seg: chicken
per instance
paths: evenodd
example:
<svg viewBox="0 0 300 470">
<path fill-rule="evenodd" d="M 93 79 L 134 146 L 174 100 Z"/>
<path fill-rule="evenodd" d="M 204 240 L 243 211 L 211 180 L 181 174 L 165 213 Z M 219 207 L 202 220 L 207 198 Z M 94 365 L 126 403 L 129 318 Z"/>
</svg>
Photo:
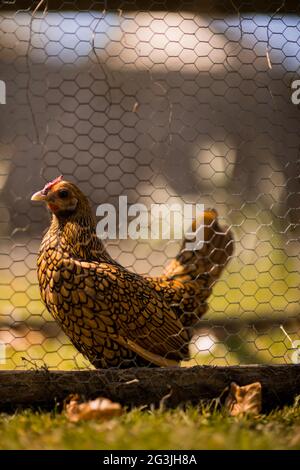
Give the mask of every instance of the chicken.
<svg viewBox="0 0 300 470">
<path fill-rule="evenodd" d="M 207 301 L 213 285 L 233 253 L 233 238 L 229 229 L 220 227 L 215 210 L 206 211 L 204 215 L 204 246 L 198 251 L 185 250 L 186 239 L 179 253 L 160 277 L 144 277 L 129 271 L 110 257 L 96 231 L 95 221 L 87 198 L 74 184 L 58 177 L 32 196 L 32 201 L 44 201 L 52 214 L 51 224 L 42 241 L 38 257 L 38 278 L 42 298 L 47 308 L 77 349 L 97 368 L 147 366 L 178 366 L 181 360 L 188 358 L 188 349 L 191 332 L 199 319 L 207 309 Z"/>
</svg>

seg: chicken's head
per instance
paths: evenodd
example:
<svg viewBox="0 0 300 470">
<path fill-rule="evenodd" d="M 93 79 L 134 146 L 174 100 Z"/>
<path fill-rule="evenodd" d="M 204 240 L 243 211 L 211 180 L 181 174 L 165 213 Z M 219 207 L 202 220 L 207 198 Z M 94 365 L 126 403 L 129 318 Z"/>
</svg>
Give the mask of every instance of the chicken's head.
<svg viewBox="0 0 300 470">
<path fill-rule="evenodd" d="M 73 184 L 64 180 L 62 176 L 61 176 L 46 184 L 43 189 L 33 194 L 31 198 L 32 201 L 43 201 L 52 213 L 59 217 L 61 216 L 65 217 L 73 214 L 88 204 L 86 198 L 78 188 Z"/>
</svg>

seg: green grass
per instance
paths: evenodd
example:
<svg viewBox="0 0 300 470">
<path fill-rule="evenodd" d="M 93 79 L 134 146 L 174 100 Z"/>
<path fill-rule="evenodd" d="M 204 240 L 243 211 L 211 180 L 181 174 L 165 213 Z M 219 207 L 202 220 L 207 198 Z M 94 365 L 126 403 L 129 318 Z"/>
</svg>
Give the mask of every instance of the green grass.
<svg viewBox="0 0 300 470">
<path fill-rule="evenodd" d="M 224 411 L 215 411 L 207 406 L 191 407 L 184 411 L 180 409 L 169 411 L 157 410 L 153 411 L 139 410 L 135 409 L 126 413 L 122 416 L 105 422 L 90 421 L 75 424 L 68 422 L 63 414 L 53 413 L 43 413 L 28 411 L 18 413 L 14 415 L 0 415 L 0 449 L 107 449 L 111 450 L 124 449 L 213 449 L 300 449 L 300 405 L 296 405 L 255 418 L 246 418 L 240 419 L 228 417 Z"/>
</svg>

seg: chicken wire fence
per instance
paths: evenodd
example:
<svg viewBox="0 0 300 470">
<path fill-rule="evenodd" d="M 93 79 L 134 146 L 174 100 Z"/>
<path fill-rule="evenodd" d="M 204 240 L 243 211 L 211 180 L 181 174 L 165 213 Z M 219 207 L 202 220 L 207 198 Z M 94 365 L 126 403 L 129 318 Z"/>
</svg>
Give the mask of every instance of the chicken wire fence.
<svg viewBox="0 0 300 470">
<path fill-rule="evenodd" d="M 93 2 L 56 3 L 53 10 L 50 2 L 0 2 L 0 72 L 2 99 L 0 107 L 0 315 L 1 369 L 20 369 L 44 366 L 63 369 L 90 367 L 88 361 L 79 354 L 42 304 L 37 281 L 36 263 L 40 240 L 49 220 L 46 209 L 30 203 L 31 194 L 60 174 L 78 185 L 89 198 L 94 208 L 102 203 L 110 203 L 118 208 L 119 195 L 126 196 L 129 204 L 142 203 L 150 210 L 151 204 L 202 203 L 218 211 L 220 222 L 231 226 L 235 240 L 235 252 L 221 277 L 213 287 L 208 312 L 201 318 L 190 345 L 190 359 L 184 365 L 223 365 L 253 363 L 296 363 L 300 325 L 299 219 L 300 196 L 299 173 L 299 107 L 293 101 L 293 84 L 299 75 L 300 7 L 288 11 L 281 1 L 252 12 L 241 8 L 238 2 L 209 2 L 201 9 L 197 3 L 182 0 L 170 11 L 170 2 Z M 160 275 L 167 263 L 175 257 L 181 244 L 179 240 L 161 238 L 145 240 L 119 239 L 106 241 L 109 253 L 125 267 L 143 275 Z"/>
</svg>

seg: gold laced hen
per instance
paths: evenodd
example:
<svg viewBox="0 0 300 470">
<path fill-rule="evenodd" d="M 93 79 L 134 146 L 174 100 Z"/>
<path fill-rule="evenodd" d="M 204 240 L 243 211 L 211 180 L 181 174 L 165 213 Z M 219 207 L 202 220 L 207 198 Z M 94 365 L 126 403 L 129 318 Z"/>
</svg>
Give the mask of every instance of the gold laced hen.
<svg viewBox="0 0 300 470">
<path fill-rule="evenodd" d="M 52 213 L 52 219 L 50 227 L 42 241 L 38 258 L 38 277 L 42 298 L 47 308 L 79 351 L 97 368 L 144 366 L 175 366 L 188 357 L 188 347 L 192 329 L 207 309 L 207 301 L 214 283 L 221 273 L 233 253 L 233 238 L 228 228 L 221 228 L 217 219 L 217 213 L 213 210 L 206 211 L 204 215 L 205 227 L 204 234 L 205 244 L 199 251 L 185 251 L 185 239 L 179 253 L 166 269 L 161 277 L 146 277 L 130 272 L 112 259 L 106 251 L 102 242 L 96 235 L 96 229 L 89 202 L 83 193 L 72 183 L 65 181 L 60 177 L 45 186 L 43 190 L 33 195 L 32 200 L 44 200 Z"/>
</svg>

